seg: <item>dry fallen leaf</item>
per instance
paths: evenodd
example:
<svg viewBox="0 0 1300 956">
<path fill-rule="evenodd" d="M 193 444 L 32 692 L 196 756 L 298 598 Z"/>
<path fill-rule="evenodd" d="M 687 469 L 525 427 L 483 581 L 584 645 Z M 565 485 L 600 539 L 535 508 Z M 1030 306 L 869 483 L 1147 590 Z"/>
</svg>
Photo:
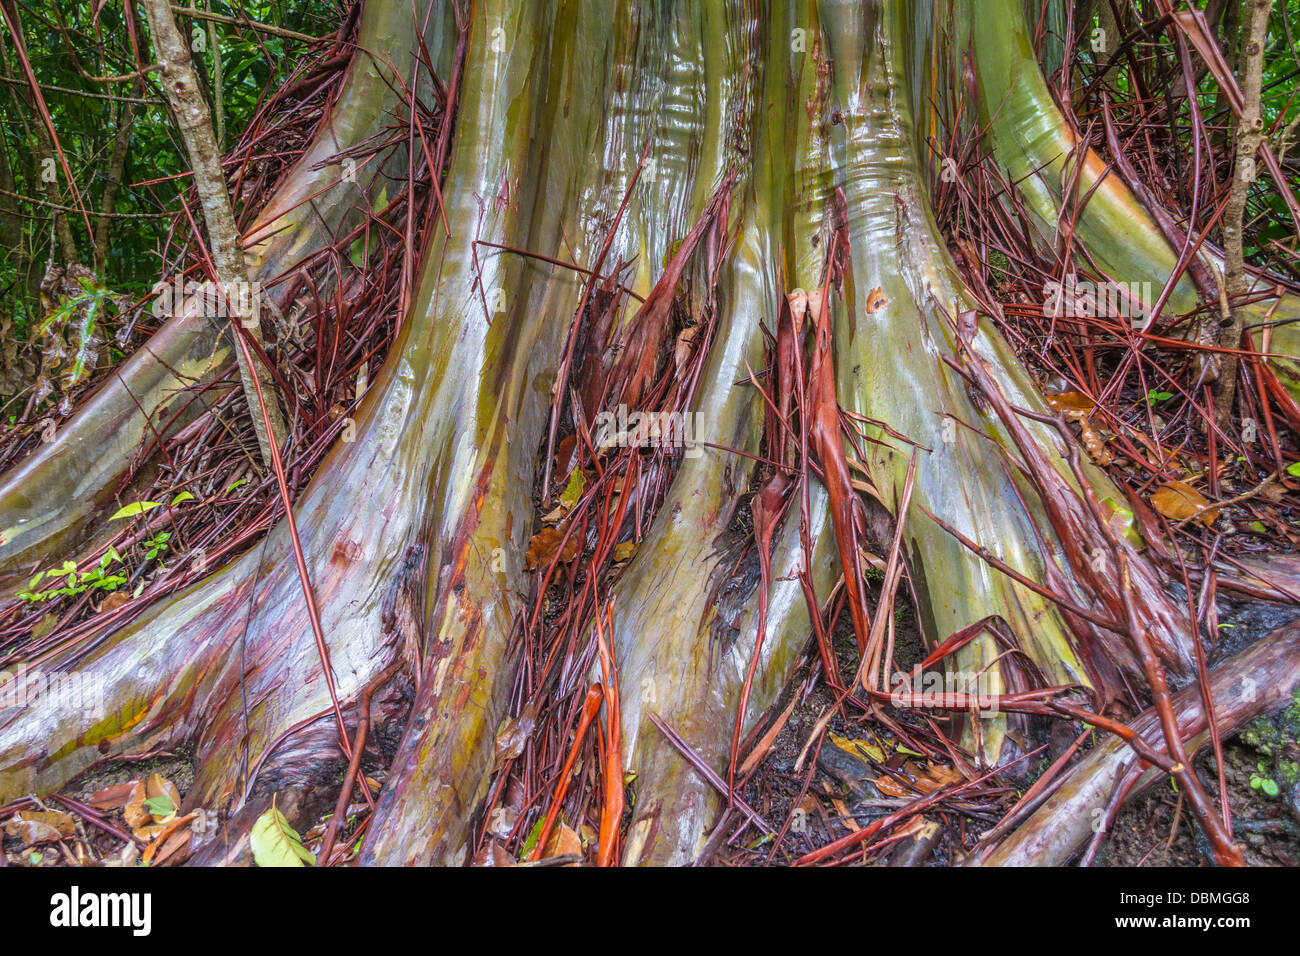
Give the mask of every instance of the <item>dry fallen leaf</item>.
<svg viewBox="0 0 1300 956">
<path fill-rule="evenodd" d="M 75 833 L 75 822 L 69 814 L 58 811 L 21 811 L 4 824 L 4 831 L 7 835 L 17 837 L 27 846 L 34 846 L 72 837 Z"/>
<path fill-rule="evenodd" d="M 535 704 L 529 703 L 521 715 L 503 720 L 496 735 L 496 754 L 499 761 L 517 758 L 522 752 L 536 723 L 537 709 Z"/>
<path fill-rule="evenodd" d="M 489 839 L 472 861 L 475 867 L 513 867 L 518 863 L 496 839 Z"/>
<path fill-rule="evenodd" d="M 931 766 L 923 770 L 909 760 L 903 763 L 900 774 L 909 782 L 907 786 L 896 778 L 883 776 L 875 780 L 874 784 L 881 793 L 895 798 L 912 796 L 916 793 L 927 794 L 941 787 L 962 780 L 961 773 L 954 768 Z"/>
<path fill-rule="evenodd" d="M 129 593 L 121 591 L 114 591 L 105 596 L 100 606 L 101 612 L 109 612 L 122 607 L 131 602 L 131 597 Z"/>
<path fill-rule="evenodd" d="M 581 856 L 583 851 L 582 841 L 576 832 L 566 824 L 560 823 L 553 831 L 549 837 L 541 855 L 542 859 L 573 855 Z M 579 866 L 576 862 L 570 866 Z"/>
<path fill-rule="evenodd" d="M 1081 430 L 1081 439 L 1090 457 L 1100 466 L 1106 466 L 1113 463 L 1114 457 L 1106 447 L 1106 440 L 1092 423 L 1089 417 L 1091 412 L 1096 409 L 1096 404 L 1086 396 L 1076 390 L 1045 395 L 1045 399 L 1050 407 L 1068 421 L 1077 422 Z"/>
<path fill-rule="evenodd" d="M 142 859 L 146 865 L 153 863 L 160 865 L 184 847 L 188 847 L 191 838 L 191 834 L 187 825 L 198 816 L 195 812 L 182 817 L 176 817 L 166 824 L 146 829 L 157 829 L 157 839 L 145 849 Z"/>
<path fill-rule="evenodd" d="M 43 616 L 33 628 L 31 636 L 31 641 L 38 641 L 42 638 L 53 632 L 57 626 L 59 621 L 59 615 L 53 611 Z"/>
<path fill-rule="evenodd" d="M 1078 391 L 1067 391 L 1065 392 L 1048 394 L 1044 396 L 1050 408 L 1059 413 L 1091 413 L 1096 407 L 1096 403 Z"/>
<path fill-rule="evenodd" d="M 831 799 L 837 813 L 840 822 L 851 832 L 857 832 L 861 828 L 843 800 L 832 797 Z"/>
<path fill-rule="evenodd" d="M 614 562 L 620 562 L 629 559 L 636 551 L 638 546 L 635 541 L 631 540 L 617 544 L 613 550 L 612 557 Z"/>
<path fill-rule="evenodd" d="M 1150 502 L 1161 515 L 1171 520 L 1180 521 L 1198 516 L 1198 511 L 1211 503 L 1194 488 L 1184 482 L 1174 481 L 1162 485 L 1151 497 Z M 1218 508 L 1209 508 L 1199 514 L 1198 519 L 1207 527 L 1212 527 L 1218 515 Z"/>
<path fill-rule="evenodd" d="M 562 475 L 568 475 L 579 465 L 579 461 L 576 435 L 571 434 L 561 439 L 555 451 L 556 473 Z"/>
<path fill-rule="evenodd" d="M 180 795 L 175 785 L 158 773 L 154 773 L 147 780 L 135 784 L 123 811 L 126 822 L 138 831 L 137 835 L 147 838 L 161 831 L 156 825 L 163 824 L 176 815 L 180 805 Z"/>
<path fill-rule="evenodd" d="M 108 787 L 95 792 L 87 801 L 88 805 L 96 809 L 107 810 L 116 810 L 125 806 L 139 781 L 134 780 Z"/>
<path fill-rule="evenodd" d="M 575 559 L 581 551 L 581 542 L 577 534 L 570 535 L 561 553 L 560 548 L 568 524 L 553 528 L 549 527 L 544 528 L 531 538 L 525 557 L 525 567 L 529 570 L 535 569 L 540 565 L 550 562 L 557 552 L 560 552 L 560 561 L 564 564 Z"/>
</svg>

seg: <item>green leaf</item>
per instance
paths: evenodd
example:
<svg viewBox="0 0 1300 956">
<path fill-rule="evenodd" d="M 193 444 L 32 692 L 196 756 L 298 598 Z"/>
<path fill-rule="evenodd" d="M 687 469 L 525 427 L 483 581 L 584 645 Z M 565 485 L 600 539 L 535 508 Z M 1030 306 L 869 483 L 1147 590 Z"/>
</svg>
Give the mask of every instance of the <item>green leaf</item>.
<svg viewBox="0 0 1300 956">
<path fill-rule="evenodd" d="M 174 497 L 171 502 L 171 506 L 173 507 L 185 501 L 194 499 L 196 497 L 193 494 L 187 491 L 183 491 Z"/>
<path fill-rule="evenodd" d="M 575 467 L 559 500 L 561 505 L 568 511 L 572 510 L 577 504 L 585 487 L 586 479 L 581 467 Z"/>
<path fill-rule="evenodd" d="M 1271 778 L 1263 778 L 1260 789 L 1269 797 L 1277 797 L 1280 792 L 1279 785 Z"/>
<path fill-rule="evenodd" d="M 1286 471 L 1289 476 L 1300 478 L 1300 461 L 1296 461 L 1287 466 Z"/>
<path fill-rule="evenodd" d="M 520 859 L 527 859 L 530 855 L 535 847 L 540 836 L 545 820 L 545 816 L 540 816 L 528 834 L 521 849 Z"/>
<path fill-rule="evenodd" d="M 232 483 L 227 489 L 223 492 L 228 495 L 233 491 L 248 481 L 248 478 L 242 478 Z"/>
<path fill-rule="evenodd" d="M 131 517 L 135 517 L 155 508 L 160 507 L 160 503 L 156 502 L 143 501 L 126 505 L 121 508 L 111 516 L 109 520 L 116 520 Z"/>
<path fill-rule="evenodd" d="M 363 236 L 355 240 L 349 247 L 349 259 L 354 267 L 358 269 L 363 269 L 366 264 L 366 248 L 365 237 Z"/>
<path fill-rule="evenodd" d="M 315 857 L 303 845 L 300 837 L 272 801 L 273 805 L 258 818 L 250 831 L 250 846 L 258 867 L 298 867 L 315 864 Z"/>
<path fill-rule="evenodd" d="M 155 818 L 164 818 L 174 814 L 176 809 L 170 797 L 164 795 L 146 799 L 143 804 Z"/>
</svg>

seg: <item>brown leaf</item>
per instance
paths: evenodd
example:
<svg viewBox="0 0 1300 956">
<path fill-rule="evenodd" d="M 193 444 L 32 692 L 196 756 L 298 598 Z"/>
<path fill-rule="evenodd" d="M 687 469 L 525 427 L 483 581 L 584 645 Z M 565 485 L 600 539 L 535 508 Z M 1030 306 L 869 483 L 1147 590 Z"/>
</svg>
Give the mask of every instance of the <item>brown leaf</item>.
<svg viewBox="0 0 1300 956">
<path fill-rule="evenodd" d="M 546 527 L 531 538 L 525 557 L 525 567 L 529 570 L 535 569 L 540 565 L 550 562 L 560 550 L 561 543 L 568 527 L 567 523 L 554 528 Z M 560 555 L 560 561 L 565 564 L 575 559 L 581 551 L 581 541 L 576 533 L 569 537 Z"/>
<path fill-rule="evenodd" d="M 197 813 L 191 813 L 182 817 L 175 817 L 167 824 L 143 829 L 156 830 L 157 839 L 145 849 L 142 859 L 146 865 L 156 861 L 159 866 L 169 857 L 180 850 L 182 846 L 188 847 L 192 836 L 187 825 L 197 817 Z"/>
<path fill-rule="evenodd" d="M 535 704 L 529 703 L 520 716 L 505 719 L 499 727 L 496 738 L 497 759 L 501 761 L 518 757 L 522 752 L 536 723 L 537 709 Z"/>
<path fill-rule="evenodd" d="M 37 641 L 53 632 L 57 626 L 59 621 L 59 614 L 51 612 L 43 616 L 32 629 L 30 640 Z"/>
<path fill-rule="evenodd" d="M 555 456 L 556 466 L 555 473 L 559 475 L 569 475 L 579 464 L 576 434 L 571 434 L 561 439 L 556 449 Z"/>
<path fill-rule="evenodd" d="M 169 820 L 176 815 L 180 806 L 180 795 L 175 785 L 158 773 L 154 773 L 145 781 L 136 783 L 124 808 L 123 815 L 127 823 L 137 830 L 137 835 L 145 837 L 156 835 L 159 831 L 152 826 Z M 150 809 L 148 801 L 164 798 L 171 802 L 171 811 L 167 813 L 155 813 Z"/>
<path fill-rule="evenodd" d="M 1161 515 L 1171 520 L 1179 521 L 1197 516 L 1200 509 L 1210 505 L 1209 501 L 1195 489 L 1183 482 L 1173 481 L 1163 485 L 1150 497 L 1151 504 Z M 1200 513 L 1198 519 L 1207 527 L 1212 527 L 1218 515 L 1218 508 L 1211 508 Z"/>
<path fill-rule="evenodd" d="M 4 831 L 7 835 L 17 837 L 27 846 L 53 842 L 72 837 L 75 833 L 75 822 L 69 814 L 58 811 L 23 811 L 18 813 L 4 825 Z"/>
<path fill-rule="evenodd" d="M 899 783 L 896 779 L 886 776 L 882 776 L 872 781 L 877 790 L 882 794 L 889 797 L 898 798 L 908 797 L 914 795 L 910 789 Z"/>
<path fill-rule="evenodd" d="M 581 857 L 583 852 L 582 842 L 578 834 L 571 828 L 564 823 L 560 823 L 555 828 L 548 839 L 541 855 L 541 859 L 574 855 Z M 576 866 L 581 865 L 576 862 L 568 865 Z"/>
<path fill-rule="evenodd" d="M 131 598 L 129 593 L 121 591 L 115 591 L 106 595 L 100 606 L 101 612 L 109 612 L 124 606 L 130 602 Z"/>
<path fill-rule="evenodd" d="M 1067 391 L 1058 393 L 1047 394 L 1044 396 L 1050 408 L 1059 413 L 1066 414 L 1066 418 L 1071 417 L 1067 413 L 1073 412 L 1089 413 L 1096 408 L 1096 403 L 1078 391 Z"/>
<path fill-rule="evenodd" d="M 124 783 L 108 787 L 95 792 L 87 802 L 92 808 L 106 810 L 116 810 L 123 807 L 130 800 L 132 792 L 139 781 L 132 780 Z"/>
<path fill-rule="evenodd" d="M 152 815 L 145 805 L 146 796 L 145 781 L 137 781 L 133 784 L 131 792 L 123 809 L 123 816 L 127 824 L 135 828 L 146 826 L 153 820 Z"/>
<path fill-rule="evenodd" d="M 175 831 L 151 845 L 145 853 L 158 847 L 158 851 L 153 857 L 151 865 L 158 867 L 165 866 L 178 866 L 188 859 L 192 851 L 192 832 L 186 827 Z"/>
<path fill-rule="evenodd" d="M 477 867 L 513 867 L 518 863 L 496 839 L 489 839 L 474 858 L 473 865 Z"/>
</svg>

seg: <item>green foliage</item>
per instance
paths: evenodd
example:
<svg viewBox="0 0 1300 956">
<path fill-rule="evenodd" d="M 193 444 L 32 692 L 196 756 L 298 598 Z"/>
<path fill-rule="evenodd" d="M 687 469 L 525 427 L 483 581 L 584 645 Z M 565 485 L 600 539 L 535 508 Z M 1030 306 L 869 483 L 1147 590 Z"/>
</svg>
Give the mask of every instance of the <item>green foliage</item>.
<svg viewBox="0 0 1300 956">
<path fill-rule="evenodd" d="M 54 261 L 63 265 L 64 256 L 52 230 L 53 205 L 74 210 L 65 217 L 82 264 L 96 264 L 93 231 L 99 228 L 115 140 L 131 112 L 129 143 L 109 226 L 97 296 L 107 297 L 107 288 L 143 300 L 163 272 L 163 258 L 176 256 L 176 243 L 168 239 L 189 165 L 165 106 L 156 71 L 138 81 L 132 34 L 137 37 L 146 66 L 154 61 L 143 14 L 128 27 L 124 6 L 77 0 L 34 0 L 17 6 L 26 50 L 59 142 L 51 156 L 41 117 L 22 76 L 14 40 L 7 29 L 0 30 L 0 163 L 0 281 L 0 330 L 22 343 L 33 343 L 44 315 L 37 292 L 54 244 Z M 306 42 L 179 15 L 178 25 L 194 38 L 191 51 L 206 96 L 213 107 L 220 84 L 225 149 L 236 142 L 267 92 L 288 81 L 306 49 Z M 269 24 L 318 37 L 338 29 L 341 7 L 319 0 L 285 4 L 271 0 L 213 0 L 193 5 L 216 14 Z M 76 191 L 70 185 L 58 151 L 66 161 Z M 124 77 L 107 84 L 86 77 Z M 83 300 L 60 307 L 74 309 L 89 304 Z"/>
<path fill-rule="evenodd" d="M 164 553 L 169 550 L 170 533 L 160 531 L 144 542 L 143 546 L 146 550 L 146 558 L 150 560 L 154 560 Z"/>
<path fill-rule="evenodd" d="M 272 801 L 273 805 L 260 816 L 250 831 L 250 846 L 258 867 L 297 867 L 315 865 L 315 856 L 303 846 L 301 838 Z"/>
<path fill-rule="evenodd" d="M 110 569 L 112 565 L 120 565 L 123 561 L 115 548 L 110 547 L 96 566 L 85 572 L 79 572 L 77 565 L 71 561 L 65 561 L 60 568 L 39 572 L 31 578 L 26 588 L 19 592 L 18 597 L 25 602 L 38 604 L 60 596 L 78 596 L 92 589 L 110 593 L 128 581 L 127 575 Z M 48 584 L 62 579 L 62 586 L 45 590 L 37 590 L 43 582 Z"/>
</svg>

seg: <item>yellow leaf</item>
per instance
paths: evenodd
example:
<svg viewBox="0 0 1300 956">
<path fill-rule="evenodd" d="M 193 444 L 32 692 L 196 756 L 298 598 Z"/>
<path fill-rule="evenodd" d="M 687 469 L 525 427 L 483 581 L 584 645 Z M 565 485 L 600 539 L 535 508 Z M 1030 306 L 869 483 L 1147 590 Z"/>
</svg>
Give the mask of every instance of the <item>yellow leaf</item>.
<svg viewBox="0 0 1300 956">
<path fill-rule="evenodd" d="M 876 762 L 883 762 L 883 751 L 878 747 L 860 739 L 849 739 L 830 732 L 829 735 L 832 743 L 842 750 L 860 758 L 864 753 Z"/>
</svg>

